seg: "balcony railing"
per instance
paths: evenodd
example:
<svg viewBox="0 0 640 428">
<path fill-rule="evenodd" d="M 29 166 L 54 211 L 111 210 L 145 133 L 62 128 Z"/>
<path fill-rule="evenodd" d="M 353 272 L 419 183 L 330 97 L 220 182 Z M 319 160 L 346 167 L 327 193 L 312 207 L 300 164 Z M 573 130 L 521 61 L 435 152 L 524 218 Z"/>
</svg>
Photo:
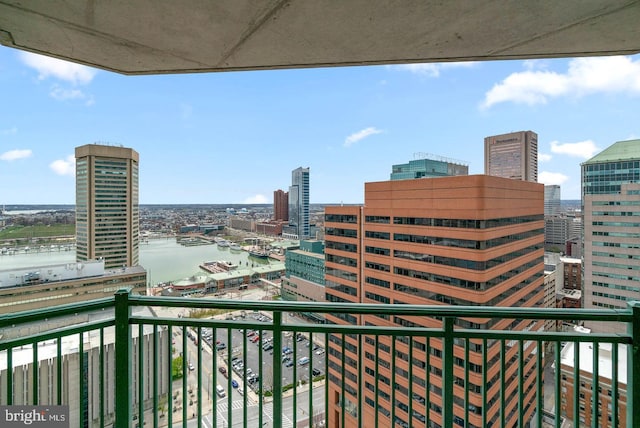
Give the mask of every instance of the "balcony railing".
<svg viewBox="0 0 640 428">
<path fill-rule="evenodd" d="M 44 406 L 68 406 L 70 426 L 225 426 L 439 426 L 544 426 L 561 427 L 565 419 L 576 419 L 576 425 L 637 427 L 640 423 L 640 306 L 632 302 L 626 310 L 559 310 L 524 308 L 267 302 L 133 296 L 123 289 L 113 298 L 0 316 L 0 405 Z M 572 320 L 626 324 L 628 330 L 615 334 L 586 334 L 540 330 L 544 321 L 556 323 Z M 316 324 L 302 322 L 296 314 L 326 314 L 329 319 L 344 318 L 359 324 Z M 485 328 L 460 328 L 472 322 Z M 620 364 L 625 353 L 626 367 Z"/>
</svg>

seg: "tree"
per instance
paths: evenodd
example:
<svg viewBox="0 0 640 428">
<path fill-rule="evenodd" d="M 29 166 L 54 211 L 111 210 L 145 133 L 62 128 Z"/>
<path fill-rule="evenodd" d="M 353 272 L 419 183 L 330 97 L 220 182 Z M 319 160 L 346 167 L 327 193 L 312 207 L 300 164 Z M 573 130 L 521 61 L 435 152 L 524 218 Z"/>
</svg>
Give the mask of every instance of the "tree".
<svg viewBox="0 0 640 428">
<path fill-rule="evenodd" d="M 183 375 L 183 357 L 181 356 L 177 356 L 179 357 L 174 358 L 172 362 L 172 380 L 182 379 Z"/>
</svg>

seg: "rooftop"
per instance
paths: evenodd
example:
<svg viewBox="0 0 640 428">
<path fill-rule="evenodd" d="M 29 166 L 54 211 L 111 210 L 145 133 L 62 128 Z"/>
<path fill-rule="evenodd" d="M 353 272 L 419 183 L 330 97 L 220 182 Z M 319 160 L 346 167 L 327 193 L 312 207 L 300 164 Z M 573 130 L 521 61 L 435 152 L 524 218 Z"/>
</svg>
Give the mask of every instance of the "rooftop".
<svg viewBox="0 0 640 428">
<path fill-rule="evenodd" d="M 583 165 L 586 164 L 608 162 L 623 160 L 636 160 L 640 159 L 640 140 L 636 139 L 637 140 L 620 141 L 613 144 L 595 156 L 583 163 Z"/>
</svg>

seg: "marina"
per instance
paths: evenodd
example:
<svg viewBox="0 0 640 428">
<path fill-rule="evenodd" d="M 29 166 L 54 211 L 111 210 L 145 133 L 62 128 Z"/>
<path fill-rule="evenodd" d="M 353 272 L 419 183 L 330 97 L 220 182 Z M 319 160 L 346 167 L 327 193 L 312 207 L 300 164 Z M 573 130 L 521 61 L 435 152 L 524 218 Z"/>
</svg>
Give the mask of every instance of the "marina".
<svg viewBox="0 0 640 428">
<path fill-rule="evenodd" d="M 279 262 L 275 260 L 251 258 L 247 251 L 236 252 L 225 249 L 220 249 L 215 245 L 201 245 L 185 246 L 177 242 L 175 238 L 162 238 L 160 239 L 149 239 L 148 244 L 140 246 L 139 251 L 140 265 L 146 269 L 149 284 L 165 283 L 208 273 L 198 267 L 206 261 L 221 260 L 239 265 L 244 268 L 255 268 Z M 67 251 L 63 250 L 49 251 L 24 251 L 24 249 L 0 256 L 0 270 L 27 267 L 32 267 L 75 262 L 75 247 Z"/>
</svg>

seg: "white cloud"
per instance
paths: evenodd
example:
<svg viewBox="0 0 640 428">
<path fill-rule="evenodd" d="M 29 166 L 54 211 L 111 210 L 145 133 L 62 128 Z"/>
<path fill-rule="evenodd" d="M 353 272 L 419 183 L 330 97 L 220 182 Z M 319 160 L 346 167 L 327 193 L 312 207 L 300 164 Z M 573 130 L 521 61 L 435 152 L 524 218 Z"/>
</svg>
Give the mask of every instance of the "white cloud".
<svg viewBox="0 0 640 428">
<path fill-rule="evenodd" d="M 457 68 L 469 68 L 475 66 L 477 62 L 470 61 L 468 62 L 457 62 L 435 63 L 427 63 L 405 64 L 395 66 L 391 66 L 401 70 L 405 70 L 417 74 L 425 75 L 429 77 L 439 77 L 441 71 L 443 70 Z"/>
<path fill-rule="evenodd" d="M 3 135 L 13 135 L 17 134 L 18 130 L 17 127 L 11 127 L 13 128 L 4 129 L 0 130 L 0 134 Z"/>
<path fill-rule="evenodd" d="M 552 159 L 552 155 L 543 153 L 538 153 L 538 161 L 541 162 L 547 162 L 551 160 Z"/>
<path fill-rule="evenodd" d="M 32 156 L 32 150 L 28 149 L 16 149 L 12 150 L 0 154 L 0 160 L 8 161 L 12 161 L 27 158 Z"/>
<path fill-rule="evenodd" d="M 54 85 L 50 91 L 50 95 L 55 99 L 59 100 L 82 99 L 86 97 L 82 91 L 78 89 L 65 89 L 58 86 Z"/>
<path fill-rule="evenodd" d="M 269 201 L 265 196 L 260 194 L 259 194 L 254 195 L 247 198 L 241 203 L 246 204 L 264 204 L 269 202 Z"/>
<path fill-rule="evenodd" d="M 42 80 L 52 77 L 69 82 L 75 85 L 80 84 L 88 84 L 95 77 L 97 70 L 83 65 L 77 64 L 54 58 L 26 52 L 20 52 L 20 60 L 26 65 L 40 72 L 38 78 Z"/>
<path fill-rule="evenodd" d="M 640 94 L 640 60 L 634 61 L 632 57 L 620 56 L 606 57 L 578 58 L 570 61 L 566 72 L 562 73 L 545 70 L 537 70 L 529 63 L 525 63 L 526 71 L 512 73 L 501 82 L 496 84 L 486 93 L 481 108 L 487 108 L 502 102 L 511 102 L 530 105 L 545 104 L 549 99 L 562 96 L 583 96 L 595 93 L 619 93 Z"/>
<path fill-rule="evenodd" d="M 566 181 L 567 181 L 569 177 L 561 173 L 550 172 L 546 171 L 541 171 L 538 176 L 538 182 L 547 185 L 562 185 Z"/>
<path fill-rule="evenodd" d="M 65 159 L 56 160 L 49 165 L 50 167 L 56 174 L 65 176 L 66 175 L 71 176 L 75 176 L 75 159 L 74 155 L 70 155 Z"/>
<path fill-rule="evenodd" d="M 374 127 L 368 127 L 352 134 L 348 136 L 345 140 L 344 145 L 345 147 L 349 147 L 355 143 L 371 135 L 382 133 L 383 131 L 378 129 Z"/>
<path fill-rule="evenodd" d="M 561 143 L 557 141 L 551 141 L 551 150 L 553 153 L 562 154 L 568 155 L 574 157 L 578 157 L 588 159 L 594 156 L 600 149 L 596 146 L 594 142 L 590 140 L 574 143 Z"/>
</svg>

